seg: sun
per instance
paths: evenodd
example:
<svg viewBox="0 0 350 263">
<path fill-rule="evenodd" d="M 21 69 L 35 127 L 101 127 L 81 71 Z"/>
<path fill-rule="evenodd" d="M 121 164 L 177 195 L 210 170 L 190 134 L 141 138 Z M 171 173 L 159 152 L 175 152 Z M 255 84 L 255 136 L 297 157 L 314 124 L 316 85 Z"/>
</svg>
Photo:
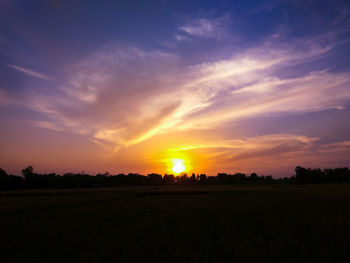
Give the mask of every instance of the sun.
<svg viewBox="0 0 350 263">
<path fill-rule="evenodd" d="M 171 170 L 175 173 L 177 174 L 180 173 L 184 172 L 186 169 L 185 163 L 183 159 L 171 159 L 172 165 L 172 166 Z"/>
</svg>

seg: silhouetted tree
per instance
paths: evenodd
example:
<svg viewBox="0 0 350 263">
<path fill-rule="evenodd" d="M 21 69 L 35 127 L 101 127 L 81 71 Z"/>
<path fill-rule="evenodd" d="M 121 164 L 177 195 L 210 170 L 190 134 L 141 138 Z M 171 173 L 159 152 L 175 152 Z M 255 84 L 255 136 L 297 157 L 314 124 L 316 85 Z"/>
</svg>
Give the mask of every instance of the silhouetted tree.
<svg viewBox="0 0 350 263">
<path fill-rule="evenodd" d="M 295 170 L 295 184 L 321 183 L 341 183 L 350 182 L 350 170 L 347 168 L 324 169 L 323 171 L 320 169 L 309 169 L 311 168 L 306 169 L 302 167 L 298 166 L 297 166 Z"/>
<path fill-rule="evenodd" d="M 6 172 L 6 171 L 1 168 L 0 169 L 0 189 L 3 190 L 8 189 L 10 186 L 10 178 Z"/>
<path fill-rule="evenodd" d="M 175 179 L 174 175 L 170 174 L 171 175 L 165 174 L 163 179 L 164 183 L 165 184 L 170 185 L 168 184 L 173 184 L 175 183 Z"/>
<path fill-rule="evenodd" d="M 217 184 L 218 180 L 217 177 L 213 176 L 209 176 L 207 182 L 210 184 Z"/>
<path fill-rule="evenodd" d="M 195 184 L 197 182 L 195 173 L 192 173 L 191 177 L 188 179 L 188 183 L 191 184 Z"/>
<path fill-rule="evenodd" d="M 32 179 L 30 178 L 34 177 L 34 170 L 32 166 L 29 166 L 25 168 L 22 171 L 21 170 L 22 174 L 26 180 L 28 179 Z"/>
<path fill-rule="evenodd" d="M 1 168 L 0 169 L 0 177 L 4 177 L 8 176 L 7 172 Z"/>
<path fill-rule="evenodd" d="M 160 174 L 152 173 L 153 174 L 148 174 L 149 182 L 152 185 L 158 185 L 162 184 L 162 176 Z"/>
<path fill-rule="evenodd" d="M 55 173 L 43 174 L 35 173 L 33 166 L 28 166 L 22 170 L 23 177 L 11 175 L 8 175 L 6 171 L 0 168 L 0 190 L 20 189 L 29 188 L 76 188 L 89 187 L 141 185 L 180 184 L 273 184 L 277 183 L 284 184 L 327 183 L 350 183 L 350 172 L 349 168 L 319 169 L 304 168 L 300 166 L 296 167 L 294 176 L 275 179 L 271 176 L 260 176 L 253 172 L 249 177 L 242 173 L 228 174 L 219 172 L 217 176 L 210 176 L 208 177 L 204 174 L 197 175 L 193 173 L 189 178 L 185 172 L 179 176 L 169 175 L 165 174 L 163 179 L 160 174 L 151 173 L 146 176 L 134 173 L 112 175 L 107 172 L 103 174 L 98 174 L 94 176 L 82 172 L 77 174 L 73 173 L 67 173 L 62 176 Z"/>
<path fill-rule="evenodd" d="M 252 173 L 251 175 L 250 173 L 249 181 L 252 183 L 257 183 L 259 179 L 257 174 L 256 173 Z"/>
<path fill-rule="evenodd" d="M 187 184 L 188 182 L 188 177 L 186 173 L 184 173 L 176 177 L 176 179 L 175 179 L 178 184 Z"/>
<path fill-rule="evenodd" d="M 200 174 L 199 179 L 201 184 L 206 184 L 207 182 L 207 178 L 206 174 Z"/>
</svg>

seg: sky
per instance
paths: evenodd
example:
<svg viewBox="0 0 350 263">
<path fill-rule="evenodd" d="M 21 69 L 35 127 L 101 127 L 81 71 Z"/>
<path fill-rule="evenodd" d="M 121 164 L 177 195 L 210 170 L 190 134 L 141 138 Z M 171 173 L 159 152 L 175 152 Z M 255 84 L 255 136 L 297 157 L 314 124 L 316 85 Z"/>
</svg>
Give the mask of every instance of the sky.
<svg viewBox="0 0 350 263">
<path fill-rule="evenodd" d="M 174 158 L 184 160 L 187 172 L 204 173 L 211 175 L 218 173 L 252 172 L 277 177 L 292 176 L 296 166 L 329 168 L 350 166 L 350 3 L 344 0 L 320 1 L 298 0 L 264 1 L 166 1 L 151 1 L 25 0 L 0 0 L 0 167 L 13 174 L 19 174 L 24 167 L 32 165 L 37 172 L 81 172 L 95 173 L 108 171 L 112 173 L 169 173 L 170 160 Z"/>
</svg>

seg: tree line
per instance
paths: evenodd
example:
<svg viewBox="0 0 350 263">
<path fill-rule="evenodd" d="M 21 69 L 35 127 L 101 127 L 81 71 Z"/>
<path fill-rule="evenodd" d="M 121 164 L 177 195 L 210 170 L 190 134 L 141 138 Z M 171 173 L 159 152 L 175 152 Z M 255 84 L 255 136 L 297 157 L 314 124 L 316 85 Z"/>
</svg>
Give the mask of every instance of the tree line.
<svg viewBox="0 0 350 263">
<path fill-rule="evenodd" d="M 81 188 L 102 187 L 125 186 L 158 185 L 203 185 L 207 184 L 212 185 L 258 184 L 299 184 L 322 183 L 350 183 L 350 172 L 349 168 L 322 169 L 314 169 L 297 166 L 295 170 L 294 176 L 275 179 L 271 176 L 258 175 L 255 173 L 248 175 L 242 173 L 229 174 L 225 173 L 218 173 L 217 176 L 208 176 L 205 174 L 196 174 L 188 175 L 184 173 L 178 176 L 171 174 L 162 175 L 154 173 L 148 174 L 147 176 L 135 173 L 111 175 L 107 172 L 102 174 L 90 175 L 84 172 L 78 173 L 66 173 L 62 175 L 54 173 L 44 174 L 36 173 L 31 165 L 22 170 L 22 176 L 9 175 L 6 171 L 0 168 L 0 190 L 32 189 L 53 188 Z"/>
<path fill-rule="evenodd" d="M 344 168 L 324 169 L 322 170 L 318 168 L 316 169 L 306 168 L 300 167 L 302 166 L 297 166 L 295 170 L 295 174 L 294 183 L 297 184 L 306 184 L 329 183 L 350 183 L 350 172 L 349 168 L 345 167 Z"/>
</svg>

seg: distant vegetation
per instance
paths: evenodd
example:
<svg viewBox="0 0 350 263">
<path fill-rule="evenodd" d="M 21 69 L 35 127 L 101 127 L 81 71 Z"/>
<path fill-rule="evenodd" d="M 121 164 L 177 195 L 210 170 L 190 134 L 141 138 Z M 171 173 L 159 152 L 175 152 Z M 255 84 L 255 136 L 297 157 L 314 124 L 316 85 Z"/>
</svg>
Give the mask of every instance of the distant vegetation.
<svg viewBox="0 0 350 263">
<path fill-rule="evenodd" d="M 185 173 L 178 176 L 170 174 L 161 175 L 153 173 L 146 176 L 133 173 L 112 175 L 107 172 L 103 174 L 90 175 L 83 172 L 75 174 L 73 173 L 68 173 L 61 175 L 55 173 L 45 174 L 41 174 L 34 172 L 33 166 L 29 166 L 21 171 L 23 176 L 8 175 L 7 172 L 0 168 L 0 190 L 23 189 L 58 188 L 82 188 L 101 187 L 147 185 L 171 185 L 175 184 L 182 185 L 197 185 L 201 184 L 224 185 L 247 184 L 299 184 L 322 183 L 350 183 L 350 172 L 349 168 L 321 169 L 308 169 L 298 166 L 296 167 L 294 176 L 275 179 L 271 176 L 260 176 L 255 173 L 248 175 L 241 173 L 230 174 L 222 173 L 218 173 L 217 176 L 208 176 L 205 174 L 193 174 L 189 176 Z"/>
</svg>

